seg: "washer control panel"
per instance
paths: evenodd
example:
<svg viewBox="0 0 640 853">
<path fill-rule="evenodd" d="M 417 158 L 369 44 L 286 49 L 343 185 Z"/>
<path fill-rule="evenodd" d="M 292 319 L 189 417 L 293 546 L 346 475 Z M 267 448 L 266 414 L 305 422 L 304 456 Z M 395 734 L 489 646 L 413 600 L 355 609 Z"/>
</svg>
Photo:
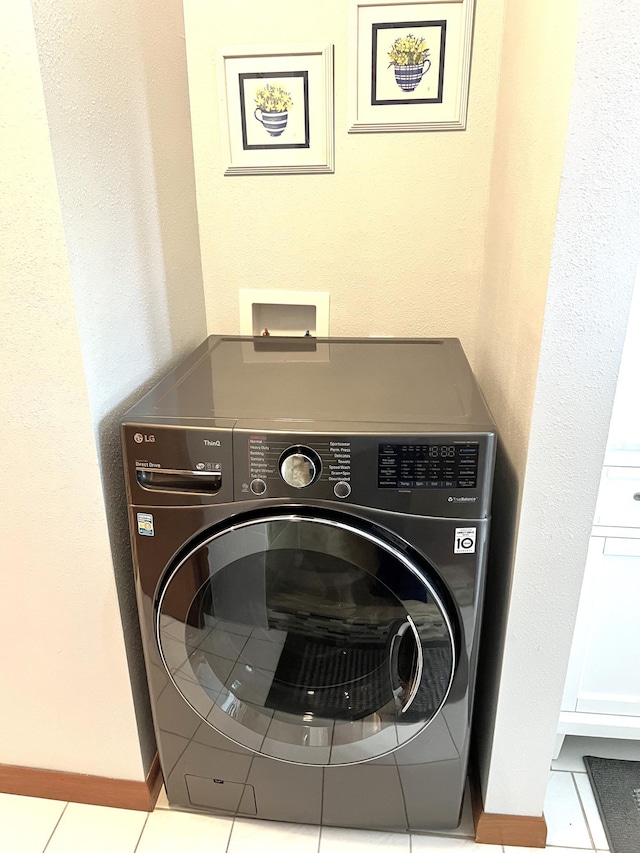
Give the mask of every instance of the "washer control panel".
<svg viewBox="0 0 640 853">
<path fill-rule="evenodd" d="M 421 443 L 411 442 L 378 444 L 378 484 L 379 488 L 446 489 L 473 489 L 477 487 L 478 471 L 479 442 L 463 443 Z"/>
<path fill-rule="evenodd" d="M 336 497 L 348 497 L 351 491 L 350 481 L 351 477 L 352 443 L 349 439 L 341 440 L 320 436 L 314 436 L 304 443 L 292 444 L 290 439 L 276 434 L 255 434 L 248 435 L 246 442 L 247 477 L 241 484 L 241 492 L 268 497 L 283 495 L 283 486 L 302 493 L 320 482 L 331 488 Z M 240 463 L 244 442 L 240 441 L 238 435 L 236 459 Z"/>
<path fill-rule="evenodd" d="M 122 425 L 129 503 L 144 506 L 215 504 L 249 501 L 327 501 L 415 514 L 454 518 L 481 518 L 489 516 L 492 475 L 495 455 L 495 432 L 412 434 L 290 432 L 275 430 L 258 431 L 232 425 L 205 427 L 133 422 Z"/>
<path fill-rule="evenodd" d="M 279 499 L 343 502 L 383 508 L 393 511 L 465 518 L 480 517 L 488 513 L 488 499 L 495 449 L 495 434 L 474 433 L 419 435 L 322 434 L 318 433 L 255 432 L 237 426 L 233 432 L 234 456 L 234 500 Z"/>
</svg>

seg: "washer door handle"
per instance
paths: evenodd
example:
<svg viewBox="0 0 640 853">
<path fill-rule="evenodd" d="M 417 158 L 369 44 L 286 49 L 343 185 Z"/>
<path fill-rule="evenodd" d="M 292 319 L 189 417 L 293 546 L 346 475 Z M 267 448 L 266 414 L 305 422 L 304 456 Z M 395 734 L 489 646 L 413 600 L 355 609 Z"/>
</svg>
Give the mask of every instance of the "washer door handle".
<svg viewBox="0 0 640 853">
<path fill-rule="evenodd" d="M 413 702 L 416 696 L 421 682 L 423 669 L 423 654 L 421 642 L 414 622 L 409 614 L 391 639 L 389 650 L 389 663 L 391 684 L 401 684 L 401 680 L 398 665 L 400 645 L 405 634 L 410 629 L 413 635 L 416 647 L 416 654 L 413 679 L 409 690 L 403 690 L 401 686 L 393 690 L 394 695 L 398 700 L 403 692 L 407 698 L 405 704 L 401 707 L 400 712 L 405 713 Z"/>
</svg>

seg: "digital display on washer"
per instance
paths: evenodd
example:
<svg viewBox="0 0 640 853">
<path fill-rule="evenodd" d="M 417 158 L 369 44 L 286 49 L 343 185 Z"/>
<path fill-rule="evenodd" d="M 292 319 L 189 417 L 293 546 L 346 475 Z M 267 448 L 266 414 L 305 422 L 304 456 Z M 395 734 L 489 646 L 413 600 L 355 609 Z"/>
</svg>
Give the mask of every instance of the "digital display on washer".
<svg viewBox="0 0 640 853">
<path fill-rule="evenodd" d="M 429 444 L 392 443 L 378 444 L 378 488 L 405 488 L 422 489 L 451 488 L 476 488 L 478 464 L 479 446 L 478 442 Z"/>
</svg>

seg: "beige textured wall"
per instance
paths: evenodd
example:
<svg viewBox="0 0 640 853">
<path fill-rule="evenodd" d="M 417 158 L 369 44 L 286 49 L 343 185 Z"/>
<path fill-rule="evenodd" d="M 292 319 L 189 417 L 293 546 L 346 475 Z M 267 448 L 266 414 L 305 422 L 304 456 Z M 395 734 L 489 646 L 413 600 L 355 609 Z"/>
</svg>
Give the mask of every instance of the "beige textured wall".
<svg viewBox="0 0 640 853">
<path fill-rule="evenodd" d="M 503 0 L 482 0 L 476 11 L 468 129 L 464 132 L 347 135 L 348 40 L 347 5 L 341 0 L 312 5 L 280 0 L 267 4 L 253 0 L 230 4 L 215 0 L 184 0 L 201 246 L 209 332 L 238 332 L 238 289 L 243 287 L 319 290 L 331 293 L 331 333 L 337 335 L 448 335 L 460 337 L 471 359 L 475 345 L 477 303 L 481 279 L 503 23 Z M 225 177 L 221 147 L 214 50 L 216 45 L 303 43 L 335 44 L 335 137 L 336 169 L 334 175 Z"/>
<path fill-rule="evenodd" d="M 120 417 L 134 399 L 179 358 L 196 347 L 207 334 L 200 262 L 188 98 L 182 0 L 163 0 L 161 14 L 153 0 L 32 0 L 43 89 L 92 420 L 98 443 L 115 573 L 145 766 L 149 768 L 155 749 L 140 639 L 131 562 L 119 426 Z"/>
<path fill-rule="evenodd" d="M 108 538 L 98 462 L 77 327 L 29 0 L 13 0 L 0 5 L 0 64 L 2 68 L 2 182 L 0 186 L 0 245 L 2 288 L 0 350 L 2 488 L 0 492 L 0 540 L 3 587 L 0 626 L 0 754 L 1 762 L 143 781 L 144 776 Z"/>
<path fill-rule="evenodd" d="M 541 814 L 548 762 L 540 785 L 539 768 L 532 769 L 530 789 L 521 783 L 529 772 L 525 756 L 540 754 L 549 744 L 538 739 L 535 720 L 523 739 L 523 720 L 529 710 L 539 719 L 535 708 L 522 709 L 519 717 L 496 727 L 496 710 L 504 697 L 522 694 L 511 673 L 502 673 L 501 664 L 511 592 L 510 587 L 536 386 L 551 256 L 573 78 L 579 0 L 559 4 L 554 0 L 507 3 L 499 101 L 486 236 L 486 257 L 479 302 L 475 370 L 499 429 L 500 441 L 497 467 L 491 554 L 476 723 L 485 809 L 491 812 Z M 507 637 L 510 653 L 518 668 L 537 641 L 527 633 L 519 636 L 517 620 Z M 502 779 L 491 763 L 496 744 L 511 757 L 512 776 L 501 766 Z M 543 687 L 537 699 L 544 703 L 545 666 L 540 658 L 526 674 Z M 525 585 L 532 603 L 537 583 L 524 566 L 512 583 Z M 553 620 L 553 608 L 538 613 L 538 631 Z"/>
<path fill-rule="evenodd" d="M 558 4 L 555 0 L 538 0 L 534 2 L 507 2 L 499 101 L 491 179 L 491 193 L 486 226 L 486 257 L 479 303 L 475 368 L 495 417 L 499 420 L 502 440 L 518 473 L 524 471 L 540 344 L 574 65 L 578 0 Z"/>
<path fill-rule="evenodd" d="M 640 7 L 635 0 L 580 0 L 574 76 L 551 259 L 526 464 L 505 647 L 491 752 L 485 756 L 485 771 L 489 765 L 485 804 L 490 812 L 541 814 L 589 541 L 625 329 L 640 253 L 640 161 L 638 157 L 640 74 L 637 35 L 640 30 Z M 556 19 L 550 41 L 562 66 L 572 60 L 573 50 L 557 41 L 558 29 L 572 39 L 574 22 L 570 17 Z M 613 57 L 606 74 L 594 74 L 594 57 Z M 547 104 L 545 124 L 550 133 L 558 117 Z M 551 80 L 557 87 L 565 76 L 559 73 Z M 515 400 L 518 386 L 513 382 L 509 393 Z M 551 167 L 556 159 L 549 157 L 543 164 Z M 547 5 L 546 12 L 558 12 L 556 6 Z M 532 126 L 531 140 L 540 139 Z M 529 252 L 531 270 L 537 268 Z"/>
</svg>

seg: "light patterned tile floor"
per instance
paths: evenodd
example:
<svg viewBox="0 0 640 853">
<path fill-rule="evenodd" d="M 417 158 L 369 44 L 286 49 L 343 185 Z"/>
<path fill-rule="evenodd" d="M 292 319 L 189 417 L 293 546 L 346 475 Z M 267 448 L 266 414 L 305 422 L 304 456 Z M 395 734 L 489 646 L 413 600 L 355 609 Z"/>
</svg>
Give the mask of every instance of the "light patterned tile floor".
<svg viewBox="0 0 640 853">
<path fill-rule="evenodd" d="M 163 791 L 153 814 L 0 794 L 0 851 L 8 853 L 149 853 L 255 853 L 419 853 L 530 853 L 530 849 L 476 844 L 471 837 L 462 837 L 461 833 L 473 831 L 467 806 L 460 830 L 450 834 L 416 835 L 307 826 L 194 814 L 171 810 Z M 608 847 L 583 764 L 575 755 L 576 746 L 567 739 L 566 747 L 551 771 L 545 806 L 549 853 L 606 853 Z"/>
</svg>

